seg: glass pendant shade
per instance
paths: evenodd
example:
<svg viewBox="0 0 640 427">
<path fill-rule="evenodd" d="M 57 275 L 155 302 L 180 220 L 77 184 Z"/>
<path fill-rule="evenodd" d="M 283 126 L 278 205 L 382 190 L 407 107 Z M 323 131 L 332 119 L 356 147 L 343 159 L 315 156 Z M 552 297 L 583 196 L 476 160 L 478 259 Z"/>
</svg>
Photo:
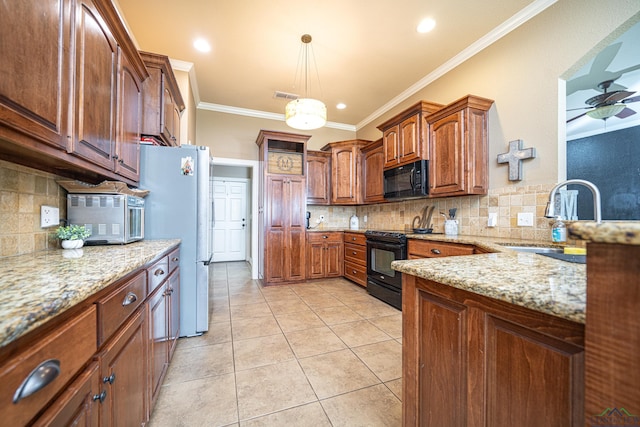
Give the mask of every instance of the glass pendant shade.
<svg viewBox="0 0 640 427">
<path fill-rule="evenodd" d="M 310 98 L 301 98 L 291 101 L 286 105 L 285 112 L 285 121 L 287 125 L 295 129 L 304 130 L 309 130 L 321 128 L 326 124 L 327 112 L 325 104 L 318 100 Z"/>
<path fill-rule="evenodd" d="M 611 117 L 616 115 L 625 109 L 625 105 L 615 104 L 613 105 L 609 105 L 598 107 L 594 109 L 587 112 L 586 115 L 594 119 L 601 119 L 605 120 Z"/>
</svg>

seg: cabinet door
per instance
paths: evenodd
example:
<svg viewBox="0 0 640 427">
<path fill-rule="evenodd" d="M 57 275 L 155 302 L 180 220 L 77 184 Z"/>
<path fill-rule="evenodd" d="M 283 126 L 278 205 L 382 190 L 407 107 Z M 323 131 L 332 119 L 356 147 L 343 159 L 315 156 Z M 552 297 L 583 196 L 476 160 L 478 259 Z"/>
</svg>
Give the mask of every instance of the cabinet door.
<svg viewBox="0 0 640 427">
<path fill-rule="evenodd" d="M 359 162 L 359 150 L 354 147 L 332 148 L 332 203 L 337 204 L 357 204 L 360 200 L 359 194 L 360 190 L 360 183 L 357 179 Z"/>
<path fill-rule="evenodd" d="M 583 349 L 524 327 L 487 314 L 486 319 L 485 359 L 486 363 L 486 386 L 485 413 L 487 426 L 505 426 L 509 425 L 528 426 L 584 426 L 583 399 L 584 353 Z"/>
<path fill-rule="evenodd" d="M 114 166 L 113 158 L 115 135 L 116 79 L 118 47 L 111 33 L 91 0 L 79 0 L 76 12 L 76 32 L 74 130 L 71 151 L 75 154 L 108 170 L 113 170 Z"/>
<path fill-rule="evenodd" d="M 307 278 L 312 279 L 322 278 L 325 277 L 324 262 L 325 244 L 321 242 L 309 242 L 307 245 Z"/>
<path fill-rule="evenodd" d="M 364 184 L 363 189 L 363 199 L 364 203 L 375 203 L 384 201 L 384 182 L 383 178 L 384 160 L 384 154 L 382 144 L 380 147 L 370 151 L 364 152 L 363 157 L 363 178 L 362 180 Z"/>
<path fill-rule="evenodd" d="M 463 122 L 464 112 L 460 111 L 430 124 L 430 196 L 450 194 L 454 195 L 464 192 L 464 172 L 463 139 L 464 133 Z"/>
<path fill-rule="evenodd" d="M 180 319 L 180 272 L 177 268 L 172 274 L 168 280 L 168 288 L 167 290 L 169 299 L 168 308 L 168 319 L 169 355 L 169 361 L 171 360 L 176 347 L 179 335 Z"/>
<path fill-rule="evenodd" d="M 163 72 L 163 121 L 162 132 L 165 137 L 172 145 L 176 145 L 175 128 L 176 124 L 174 108 L 174 102 L 172 94 L 165 80 L 167 78 Z"/>
<path fill-rule="evenodd" d="M 149 323 L 148 353 L 150 362 L 151 393 L 151 406 L 156 401 L 168 364 L 169 347 L 167 321 L 168 321 L 167 293 L 167 285 L 165 284 L 157 288 L 148 301 Z"/>
<path fill-rule="evenodd" d="M 148 416 L 147 405 L 147 358 L 146 343 L 147 337 L 145 317 L 146 310 L 141 309 L 125 324 L 104 349 L 100 356 L 101 364 L 101 375 L 106 385 L 106 396 L 102 406 L 101 424 L 105 426 L 139 426 L 146 422 Z"/>
<path fill-rule="evenodd" d="M 329 205 L 331 201 L 331 185 L 330 187 L 331 176 L 330 153 L 326 152 L 317 152 L 307 151 L 307 168 L 306 172 L 307 186 L 307 204 L 322 205 Z"/>
<path fill-rule="evenodd" d="M 329 242 L 325 244 L 324 255 L 325 273 L 325 277 L 339 277 L 343 275 L 343 251 L 343 242 Z"/>
<path fill-rule="evenodd" d="M 420 157 L 420 139 L 418 115 L 414 115 L 401 122 L 399 126 L 399 163 L 402 164 L 417 161 Z"/>
<path fill-rule="evenodd" d="M 46 412 L 35 422 L 34 427 L 55 426 L 64 426 L 95 427 L 99 426 L 99 406 L 102 393 L 105 387 L 102 383 L 98 363 L 94 362 L 73 382 Z"/>
<path fill-rule="evenodd" d="M 288 229 L 286 247 L 285 246 L 287 256 L 284 256 L 287 267 L 287 278 L 290 280 L 304 280 L 306 271 L 305 266 L 306 224 L 306 180 L 302 177 L 292 177 L 288 179 L 288 195 L 285 199 L 285 205 L 288 211 Z M 280 253 L 281 258 L 284 253 Z"/>
<path fill-rule="evenodd" d="M 22 0 L 9 2 L 0 2 L 0 103 L 0 135 L 14 141 L 17 135 L 25 134 L 42 142 L 63 150 L 67 148 L 67 136 L 70 132 L 68 120 L 71 71 L 68 51 L 71 51 L 71 29 L 70 0 L 63 0 L 43 2 L 42 0 Z"/>
<path fill-rule="evenodd" d="M 282 176 L 268 176 L 266 182 L 266 189 L 267 199 L 265 203 L 265 241 L 264 239 L 265 253 L 264 265 L 265 273 L 265 279 L 267 283 L 283 281 L 286 280 L 285 267 L 285 259 L 289 257 L 283 256 L 284 252 L 288 218 L 286 217 L 288 200 L 288 191 L 286 191 L 286 182 L 287 178 Z"/>
<path fill-rule="evenodd" d="M 139 178 L 139 163 L 141 120 L 141 84 L 135 76 L 129 61 L 124 54 L 120 54 L 118 78 L 118 120 L 116 146 L 115 165 L 115 172 L 137 182 Z"/>
<path fill-rule="evenodd" d="M 397 165 L 399 161 L 399 154 L 398 150 L 399 138 L 399 124 L 388 129 L 383 132 L 384 161 L 384 168 L 393 167 Z"/>
</svg>

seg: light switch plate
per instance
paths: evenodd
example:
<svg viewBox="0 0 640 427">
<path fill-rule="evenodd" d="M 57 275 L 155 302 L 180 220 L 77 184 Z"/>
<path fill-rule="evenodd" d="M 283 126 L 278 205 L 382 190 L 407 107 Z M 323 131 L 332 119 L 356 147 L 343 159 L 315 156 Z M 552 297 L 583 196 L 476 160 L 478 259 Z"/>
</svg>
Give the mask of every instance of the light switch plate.
<svg viewBox="0 0 640 427">
<path fill-rule="evenodd" d="M 525 213 L 518 213 L 517 216 L 517 225 L 520 226 L 533 227 L 533 213 L 523 212 Z"/>
<path fill-rule="evenodd" d="M 43 205 L 41 207 L 41 228 L 45 228 L 59 225 L 59 208 L 55 207 Z"/>
</svg>

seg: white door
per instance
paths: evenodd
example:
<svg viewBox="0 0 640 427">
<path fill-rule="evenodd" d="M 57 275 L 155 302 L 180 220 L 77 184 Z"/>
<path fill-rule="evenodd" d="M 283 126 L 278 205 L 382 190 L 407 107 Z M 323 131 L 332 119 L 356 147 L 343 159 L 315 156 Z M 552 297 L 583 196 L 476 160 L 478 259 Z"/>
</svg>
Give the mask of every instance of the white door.
<svg viewBox="0 0 640 427">
<path fill-rule="evenodd" d="M 238 180 L 218 178 L 213 178 L 214 215 L 215 223 L 213 234 L 215 239 L 213 261 L 215 262 L 238 261 L 246 259 L 247 199 L 247 182 L 243 180 Z"/>
</svg>

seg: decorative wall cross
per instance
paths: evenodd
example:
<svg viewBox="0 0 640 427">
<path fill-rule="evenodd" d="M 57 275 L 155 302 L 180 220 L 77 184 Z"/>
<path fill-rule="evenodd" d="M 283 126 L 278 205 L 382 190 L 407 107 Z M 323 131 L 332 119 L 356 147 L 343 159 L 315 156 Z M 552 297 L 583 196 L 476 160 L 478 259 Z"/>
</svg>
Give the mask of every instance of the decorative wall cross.
<svg viewBox="0 0 640 427">
<path fill-rule="evenodd" d="M 531 148 L 523 149 L 523 140 L 515 140 L 509 142 L 509 152 L 500 154 L 496 157 L 499 164 L 505 163 L 509 163 L 509 180 L 514 181 L 521 181 L 523 176 L 522 169 L 522 160 L 536 157 L 536 153 L 535 148 Z"/>
</svg>

